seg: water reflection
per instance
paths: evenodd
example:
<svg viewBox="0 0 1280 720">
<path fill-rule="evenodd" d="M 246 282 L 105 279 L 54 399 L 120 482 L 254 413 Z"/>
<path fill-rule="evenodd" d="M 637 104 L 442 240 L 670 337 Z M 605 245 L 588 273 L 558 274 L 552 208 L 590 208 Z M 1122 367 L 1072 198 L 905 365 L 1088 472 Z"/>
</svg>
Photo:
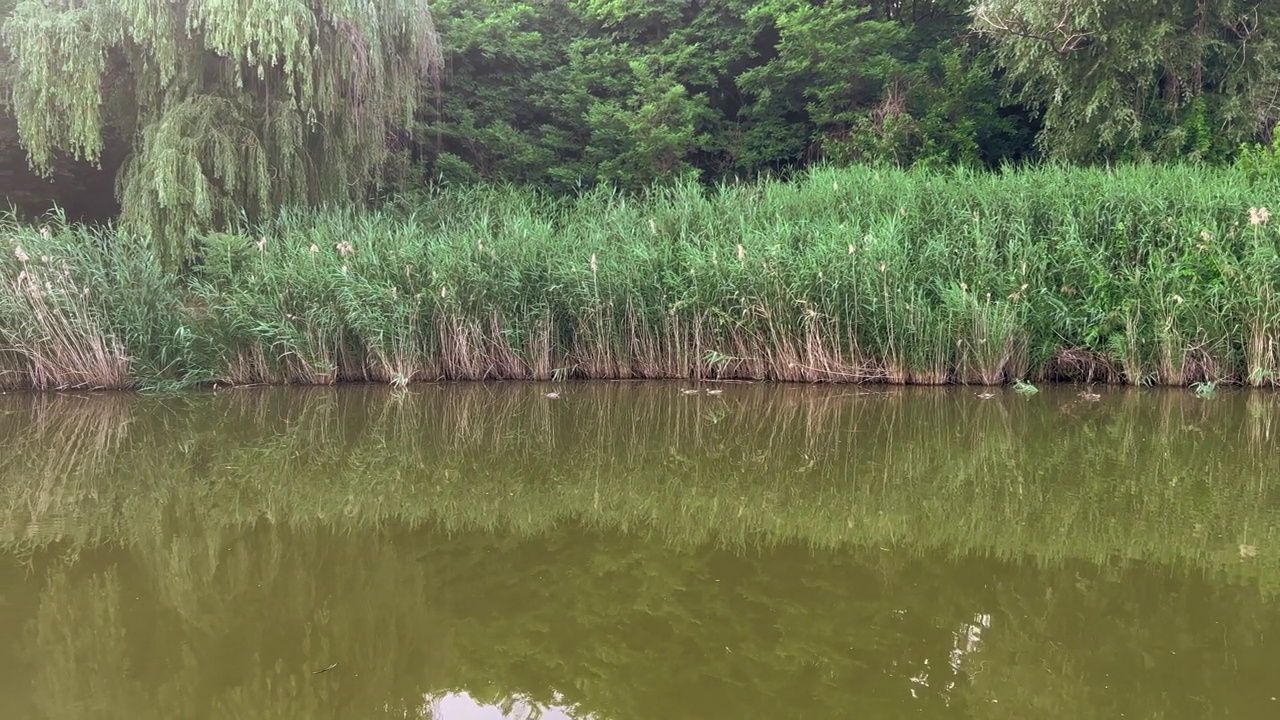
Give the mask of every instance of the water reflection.
<svg viewBox="0 0 1280 720">
<path fill-rule="evenodd" d="M 747 552 L 711 547 L 681 549 L 635 536 L 568 526 L 535 537 L 393 525 L 363 530 L 292 529 L 263 521 L 231 532 L 185 517 L 184 534 L 216 537 L 199 579 L 173 577 L 172 548 L 185 546 L 180 535 L 132 548 L 102 547 L 70 558 L 61 548 L 41 548 L 0 582 L 22 590 L 4 631 L 16 644 L 0 660 L 11 685 L 0 704 L 4 717 L 71 717 L 132 718 L 423 717 L 464 713 L 463 695 L 511 716 L 540 709 L 580 718 L 722 717 L 727 718 L 836 717 L 858 707 L 873 717 L 1080 717 L 1249 718 L 1270 707 L 1280 621 L 1271 603 L 1254 589 L 1156 567 L 1104 567 L 1074 562 L 1051 568 L 995 559 L 873 549 L 817 551 L 789 544 Z"/>
<path fill-rule="evenodd" d="M 956 392 L 732 387 L 721 396 L 684 396 L 676 386 L 619 384 L 576 388 L 554 403 L 532 385 L 442 387 L 397 396 L 377 387 L 144 398 L 124 396 L 0 396 L 0 716 L 50 718 L 509 717 L 580 718 L 1045 717 L 1272 718 L 1280 679 L 1280 615 L 1275 608 L 1280 460 L 1270 447 L 1274 396 L 1250 394 L 1199 401 L 1184 393 L 1117 394 L 1085 405 L 1066 392 L 982 400 Z"/>
<path fill-rule="evenodd" d="M 654 533 L 681 544 L 799 541 L 816 546 L 901 545 L 1052 561 L 1118 558 L 1187 564 L 1240 577 L 1262 577 L 1274 593 L 1280 572 L 1274 515 L 1280 500 L 1280 454 L 1274 451 L 1272 425 L 1280 395 L 1262 393 L 1224 394 L 1205 402 L 1186 392 L 1115 392 L 1085 403 L 1071 390 L 983 401 L 960 390 L 728 386 L 720 396 L 683 396 L 680 386 L 624 383 L 572 386 L 553 402 L 539 385 L 428 386 L 402 395 L 379 388 L 256 390 L 166 398 L 0 395 L 0 542 L 41 544 L 64 537 L 89 545 L 161 526 L 173 510 L 198 509 L 230 524 L 287 517 L 296 522 L 374 523 L 395 520 L 535 532 L 567 520 Z"/>
<path fill-rule="evenodd" d="M 544 706 L 523 697 L 514 697 L 491 703 L 480 702 L 465 692 L 452 692 L 427 699 L 420 711 L 420 717 L 436 720 L 590 720 L 590 715 L 575 715 L 573 709 L 554 706 Z"/>
</svg>

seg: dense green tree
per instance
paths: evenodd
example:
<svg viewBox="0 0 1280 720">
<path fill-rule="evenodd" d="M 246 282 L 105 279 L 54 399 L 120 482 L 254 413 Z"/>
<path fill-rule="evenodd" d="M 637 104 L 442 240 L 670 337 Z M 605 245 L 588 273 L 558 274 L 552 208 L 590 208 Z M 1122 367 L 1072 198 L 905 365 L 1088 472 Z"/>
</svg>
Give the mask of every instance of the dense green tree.
<svg viewBox="0 0 1280 720">
<path fill-rule="evenodd" d="M 380 183 L 410 180 L 447 183 L 509 182 L 569 193 L 600 184 L 633 191 L 688 177 L 710 182 L 784 173 L 815 163 L 996 166 L 1039 156 L 1078 162 L 1177 159 L 1229 162 L 1245 143 L 1269 142 L 1280 113 L 1280 50 L 1273 39 L 1280 3 L 1240 0 L 931 0 L 434 0 L 428 13 L 426 0 L 0 0 L 9 62 L 0 66 L 6 98 L 33 166 L 46 174 L 57 156 L 100 161 L 111 142 L 133 149 L 117 180 L 125 224 L 157 239 L 170 263 L 180 258 L 195 232 L 242 218 L 257 219 L 288 205 L 359 201 Z"/>
<path fill-rule="evenodd" d="M 424 154 L 434 178 L 455 181 L 493 180 L 570 187 L 577 183 L 583 170 L 580 158 L 587 137 L 584 122 L 586 108 L 584 95 L 569 79 L 569 46 L 581 33 L 564 0 L 530 0 L 514 3 L 498 0 L 437 0 L 433 6 L 445 55 L 444 90 L 423 113 Z"/>
<path fill-rule="evenodd" d="M 426 3 L 415 0 L 127 0 L 18 0 L 4 20 L 3 38 L 11 54 L 9 105 L 34 168 L 46 171 L 58 151 L 96 162 L 113 133 L 134 147 L 117 180 L 124 224 L 153 238 L 170 264 L 181 260 L 195 232 L 239 217 L 260 218 L 283 206 L 359 199 L 379 178 L 439 66 L 436 33 Z"/>
<path fill-rule="evenodd" d="M 742 0 L 531 0 L 513 5 L 490 0 L 442 0 L 435 6 L 448 66 L 444 98 L 427 116 L 439 144 L 430 155 L 438 177 L 540 183 L 564 189 L 599 183 L 637 189 L 662 180 L 694 175 L 708 181 L 798 168 L 811 162 L 998 163 L 1026 152 L 1027 124 L 1011 113 L 981 46 L 969 37 L 967 3 L 956 0 L 901 2 L 776 0 L 761 3 Z"/>
<path fill-rule="evenodd" d="M 1046 154 L 1073 161 L 1194 158 L 1220 161 L 1235 151 L 1241 142 L 1269 136 L 1280 114 L 1276 91 L 1280 83 L 1280 58 L 1273 34 L 1280 20 L 1280 4 L 1255 0 L 985 0 L 973 8 L 975 28 L 993 41 L 997 59 L 1017 83 L 1019 97 L 1043 112 L 1044 129 L 1039 142 Z"/>
<path fill-rule="evenodd" d="M 442 0 L 435 6 L 448 68 L 441 103 L 427 111 L 428 130 L 440 141 L 429 155 L 438 176 L 450 180 L 479 179 L 537 183 L 564 190 L 602 182 L 635 189 L 659 180 L 695 173 L 722 174 L 730 151 L 729 127 L 738 107 L 732 74 L 752 56 L 753 37 L 742 16 L 750 3 L 739 0 L 636 2 L 592 0 L 535 0 L 514 4 L 490 0 Z"/>
</svg>

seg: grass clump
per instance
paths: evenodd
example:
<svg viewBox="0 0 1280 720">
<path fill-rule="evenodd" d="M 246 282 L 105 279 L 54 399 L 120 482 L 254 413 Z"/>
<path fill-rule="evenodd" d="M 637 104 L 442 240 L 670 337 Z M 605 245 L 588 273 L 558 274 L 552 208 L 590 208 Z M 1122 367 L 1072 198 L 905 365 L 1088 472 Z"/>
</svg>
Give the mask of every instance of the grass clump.
<svg viewBox="0 0 1280 720">
<path fill-rule="evenodd" d="M 1 254 L 4 332 L 7 369 L 26 385 L 381 382 L 397 384 L 436 379 L 668 378 L 998 384 L 1020 379 L 1176 385 L 1225 382 L 1271 385 L 1280 369 L 1280 236 L 1264 204 L 1271 190 L 1228 168 L 1132 167 L 1112 170 L 1046 167 L 998 174 L 873 169 L 813 170 L 797 180 L 705 189 L 691 184 L 637 198 L 600 190 L 569 200 L 511 188 L 463 188 L 399 201 L 375 211 L 340 210 L 286 216 L 268 226 L 205 237 L 183 275 L 163 276 L 146 250 L 126 236 L 53 225 L 50 239 L 9 224 L 10 247 L 48 244 L 78 278 L 144 278 L 105 292 L 73 322 L 84 357 L 117 357 L 128 378 L 86 383 L 35 367 L 33 358 L 62 357 L 45 348 L 58 334 L 20 324 L 37 315 L 14 281 L 22 269 L 10 249 Z"/>
<path fill-rule="evenodd" d="M 189 363 L 173 307 L 180 297 L 178 279 L 162 272 L 154 255 L 145 244 L 128 235 L 70 226 L 59 217 L 50 217 L 48 223 L 38 227 L 19 225 L 10 218 L 0 218 L 0 388 L 121 388 L 133 386 L 141 378 L 160 378 Z"/>
</svg>

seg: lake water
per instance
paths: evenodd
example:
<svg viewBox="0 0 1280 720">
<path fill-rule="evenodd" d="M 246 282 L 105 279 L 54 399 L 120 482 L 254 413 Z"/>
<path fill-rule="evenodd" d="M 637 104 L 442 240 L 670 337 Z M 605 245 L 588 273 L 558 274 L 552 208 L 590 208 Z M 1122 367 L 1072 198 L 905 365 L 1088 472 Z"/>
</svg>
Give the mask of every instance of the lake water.
<svg viewBox="0 0 1280 720">
<path fill-rule="evenodd" d="M 1095 402 L 1066 387 L 981 399 L 973 389 L 711 385 L 719 394 L 685 394 L 679 384 L 604 383 L 566 386 L 494 384 L 318 389 L 251 389 L 176 396 L 13 394 L 0 396 L 0 718 L 417 718 L 470 719 L 861 718 L 1280 718 L 1280 460 L 1277 394 L 1102 390 Z"/>
</svg>

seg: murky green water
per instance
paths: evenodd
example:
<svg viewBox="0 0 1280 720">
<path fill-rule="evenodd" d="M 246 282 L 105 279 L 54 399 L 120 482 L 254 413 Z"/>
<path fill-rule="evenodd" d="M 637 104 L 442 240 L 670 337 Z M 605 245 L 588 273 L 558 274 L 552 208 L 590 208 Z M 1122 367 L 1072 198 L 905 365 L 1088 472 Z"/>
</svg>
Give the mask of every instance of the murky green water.
<svg viewBox="0 0 1280 720">
<path fill-rule="evenodd" d="M 400 396 L 382 388 L 248 390 L 167 398 L 103 395 L 0 395 L 0 717 L 7 718 L 588 718 L 1274 718 L 1280 712 L 1280 457 L 1277 394 L 1241 392 L 1198 401 L 1187 392 L 1112 392 L 1091 403 L 1066 390 L 980 400 L 972 390 L 724 386 L 722 395 L 683 395 L 677 385 L 607 384 L 568 387 L 558 401 L 545 398 L 546 385 L 422 386 Z"/>
</svg>

